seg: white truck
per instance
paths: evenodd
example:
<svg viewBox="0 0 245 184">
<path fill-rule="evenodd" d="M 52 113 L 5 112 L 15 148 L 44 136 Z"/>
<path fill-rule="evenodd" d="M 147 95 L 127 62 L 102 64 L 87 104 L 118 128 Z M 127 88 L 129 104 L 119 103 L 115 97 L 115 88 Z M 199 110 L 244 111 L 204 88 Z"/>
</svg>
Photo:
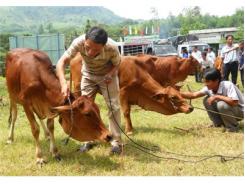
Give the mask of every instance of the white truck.
<svg viewBox="0 0 245 184">
<path fill-rule="evenodd" d="M 191 53 L 193 49 L 193 47 L 197 46 L 198 50 L 200 50 L 202 52 L 210 46 L 206 43 L 198 41 L 191 41 L 189 42 L 185 42 L 177 47 L 178 56 L 181 57 L 182 57 L 182 50 L 185 49 L 189 52 L 187 53 Z"/>
</svg>

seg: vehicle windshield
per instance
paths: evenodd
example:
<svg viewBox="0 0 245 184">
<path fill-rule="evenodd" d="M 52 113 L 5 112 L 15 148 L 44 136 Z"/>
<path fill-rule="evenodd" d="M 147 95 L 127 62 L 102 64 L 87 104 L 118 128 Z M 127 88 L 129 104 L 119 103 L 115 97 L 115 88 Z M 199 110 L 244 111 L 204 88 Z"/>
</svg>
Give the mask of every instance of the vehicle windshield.
<svg viewBox="0 0 245 184">
<path fill-rule="evenodd" d="M 196 45 L 199 51 L 203 52 L 203 51 L 209 47 L 208 45 Z M 194 46 L 193 47 L 192 45 L 191 50 L 193 50 Z"/>
<path fill-rule="evenodd" d="M 175 48 L 171 45 L 155 45 L 154 47 L 155 55 L 161 55 L 165 54 L 164 55 L 176 53 L 174 54 L 178 53 L 177 52 Z"/>
</svg>

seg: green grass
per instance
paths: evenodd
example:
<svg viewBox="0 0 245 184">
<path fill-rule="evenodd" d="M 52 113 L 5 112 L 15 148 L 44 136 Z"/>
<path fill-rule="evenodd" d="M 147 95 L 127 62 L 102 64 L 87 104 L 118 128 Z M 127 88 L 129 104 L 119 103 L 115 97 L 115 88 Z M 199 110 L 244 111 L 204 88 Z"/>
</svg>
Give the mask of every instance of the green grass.
<svg viewBox="0 0 245 184">
<path fill-rule="evenodd" d="M 133 175 L 154 176 L 244 176 L 244 159 L 239 159 L 223 163 L 217 158 L 194 164 L 170 160 L 160 160 L 145 154 L 137 150 L 130 146 L 131 143 L 123 136 L 123 139 L 126 144 L 122 156 L 109 156 L 110 145 L 104 143 L 99 145 L 87 153 L 79 153 L 75 151 L 82 144 L 72 139 L 66 147 L 62 143 L 62 139 L 67 138 L 56 119 L 55 130 L 56 144 L 62 156 L 62 161 L 58 162 L 51 157 L 49 153 L 49 144 L 44 138 L 42 129 L 41 132 L 41 142 L 44 155 L 48 162 L 43 168 L 37 167 L 35 163 L 35 148 L 34 139 L 31 133 L 29 124 L 21 106 L 18 107 L 18 115 L 15 132 L 15 142 L 11 145 L 5 144 L 8 134 L 8 128 L 7 123 L 9 110 L 8 97 L 4 78 L 0 78 L 0 97 L 2 97 L 4 105 L 0 105 L 0 175 L 23 176 L 37 175 L 46 176 L 54 175 L 57 176 L 85 176 L 83 175 L 95 176 L 99 175 L 106 176 L 129 176 Z M 139 107 L 134 107 L 131 115 L 135 132 L 132 138 L 139 143 L 148 147 L 156 146 L 163 151 L 169 151 L 193 155 L 210 155 L 214 154 L 233 155 L 237 155 L 243 152 L 244 138 L 243 130 L 238 133 L 223 133 L 221 128 L 207 128 L 211 123 L 205 111 L 195 110 L 189 114 L 178 114 L 169 116 L 162 115 L 154 112 L 139 110 Z M 103 98 L 97 94 L 96 102 L 99 104 L 103 120 L 107 123 L 107 110 Z M 193 90 L 197 90 L 201 88 L 202 84 L 193 82 L 195 77 L 191 76 L 185 81 Z M 192 102 L 196 106 L 202 107 L 202 99 L 197 99 Z M 181 128 L 190 131 L 188 132 L 177 129 L 175 127 Z M 156 153 L 162 156 L 172 156 L 162 153 Z M 243 122 L 240 124 L 243 129 Z M 182 90 L 187 90 L 185 86 Z M 122 125 L 124 129 L 124 123 Z"/>
</svg>

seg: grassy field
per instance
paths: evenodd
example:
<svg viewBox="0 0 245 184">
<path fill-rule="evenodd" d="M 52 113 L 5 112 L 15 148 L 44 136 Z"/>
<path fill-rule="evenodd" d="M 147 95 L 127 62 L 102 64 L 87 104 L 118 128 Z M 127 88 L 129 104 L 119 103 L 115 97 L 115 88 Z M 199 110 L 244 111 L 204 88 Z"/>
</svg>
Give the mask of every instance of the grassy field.
<svg viewBox="0 0 245 184">
<path fill-rule="evenodd" d="M 195 163 L 187 163 L 171 160 L 161 160 L 145 154 L 130 146 L 131 143 L 123 136 L 124 141 L 126 144 L 122 156 L 109 156 L 110 144 L 101 144 L 88 152 L 82 154 L 75 151 L 79 147 L 81 143 L 71 139 L 67 146 L 63 146 L 62 139 L 67 138 L 56 119 L 55 130 L 56 143 L 62 156 L 62 161 L 58 162 L 51 157 L 49 153 L 49 144 L 44 138 L 42 129 L 41 132 L 41 142 L 44 155 L 48 162 L 43 168 L 39 168 L 35 163 L 35 146 L 33 137 L 31 133 L 29 124 L 21 106 L 18 107 L 18 115 L 15 132 L 15 142 L 11 145 L 6 144 L 8 133 L 8 127 L 7 123 L 9 110 L 8 97 L 4 78 L 0 78 L 0 95 L 3 101 L 0 107 L 0 175 L 9 176 L 34 176 L 38 175 L 45 176 L 85 176 L 83 175 L 95 176 L 99 175 L 104 176 L 184 176 L 244 176 L 244 159 L 238 159 L 228 162 L 222 163 L 217 157 L 203 162 Z M 189 114 L 179 114 L 167 116 L 152 112 L 141 110 L 136 106 L 131 114 L 135 132 L 132 138 L 139 143 L 148 147 L 159 147 L 163 152 L 157 154 L 163 156 L 174 156 L 164 153 L 163 151 L 169 151 L 191 155 L 209 155 L 218 154 L 235 156 L 243 152 L 244 148 L 244 143 L 243 122 L 241 122 L 241 130 L 237 133 L 232 133 L 222 132 L 222 128 L 209 128 L 210 122 L 206 112 L 199 110 L 195 110 Z M 103 120 L 107 123 L 107 109 L 101 96 L 97 95 L 96 102 L 99 104 Z M 201 88 L 202 84 L 193 82 L 195 77 L 191 76 L 185 81 L 193 90 L 197 90 Z M 202 98 L 192 101 L 195 106 L 202 107 Z M 176 128 L 186 129 L 190 131 L 184 131 Z M 182 90 L 187 90 L 185 86 Z M 192 158 L 183 158 L 186 159 L 194 159 Z M 123 129 L 125 124 L 122 124 Z"/>
</svg>

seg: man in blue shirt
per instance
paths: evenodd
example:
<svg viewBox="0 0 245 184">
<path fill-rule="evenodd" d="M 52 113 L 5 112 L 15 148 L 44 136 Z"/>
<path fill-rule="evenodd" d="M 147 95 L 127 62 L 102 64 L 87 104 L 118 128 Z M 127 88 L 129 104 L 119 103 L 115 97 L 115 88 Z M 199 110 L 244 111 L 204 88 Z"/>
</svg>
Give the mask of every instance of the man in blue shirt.
<svg viewBox="0 0 245 184">
<path fill-rule="evenodd" d="M 244 41 L 241 41 L 239 45 L 240 49 L 239 58 L 239 67 L 241 79 L 241 81 L 244 88 Z"/>
</svg>

